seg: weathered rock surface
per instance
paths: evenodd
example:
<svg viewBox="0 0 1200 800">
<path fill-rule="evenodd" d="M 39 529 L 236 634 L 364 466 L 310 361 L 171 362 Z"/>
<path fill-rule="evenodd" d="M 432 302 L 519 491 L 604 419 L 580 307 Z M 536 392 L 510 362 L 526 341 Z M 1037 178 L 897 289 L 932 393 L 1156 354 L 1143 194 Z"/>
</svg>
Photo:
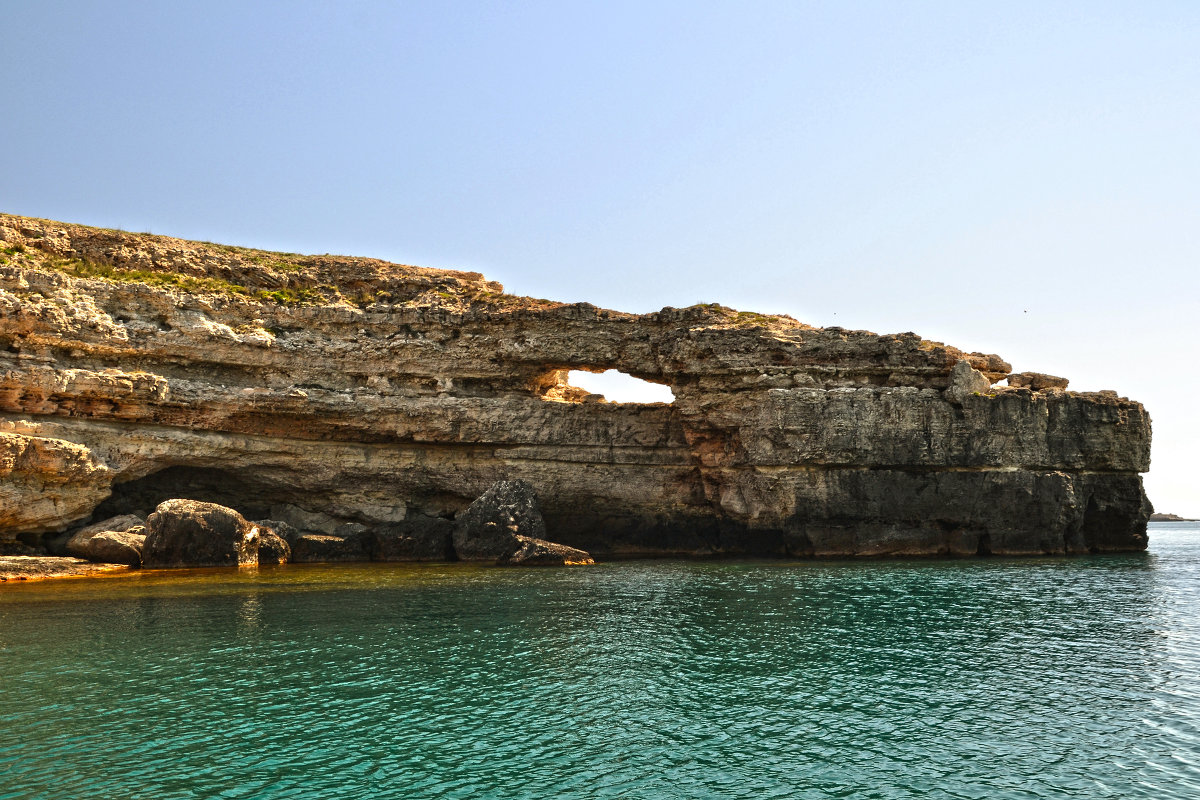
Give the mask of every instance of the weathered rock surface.
<svg viewBox="0 0 1200 800">
<path fill-rule="evenodd" d="M 128 570 L 127 566 L 114 563 L 95 563 L 85 560 L 71 557 L 51 556 L 0 556 L 0 582 L 38 580 L 51 578 L 78 577 L 97 575 Z"/>
<path fill-rule="evenodd" d="M 456 518 L 453 534 L 453 545 L 458 558 L 465 561 L 506 559 L 522 547 L 519 535 L 529 539 L 545 539 L 545 524 L 534 492 L 528 481 L 497 481 Z"/>
<path fill-rule="evenodd" d="M 146 536 L 132 531 L 110 531 L 99 532 L 89 540 L 87 548 L 87 557 L 90 561 L 120 564 L 136 567 L 140 566 L 142 562 Z"/>
<path fill-rule="evenodd" d="M 0 540 L 11 539 L 18 533 L 37 533 L 61 531 L 77 520 L 85 518 L 109 495 L 113 476 L 108 468 L 93 455 L 86 446 L 63 440 L 0 431 Z M 4 341 L 3 332 L 5 322 L 0 309 L 0 342 Z M 0 385 L 8 379 L 8 375 L 0 373 Z"/>
<path fill-rule="evenodd" d="M 497 564 L 507 566 L 550 566 L 589 565 L 595 562 L 588 553 L 579 549 L 543 540 L 518 535 L 515 537 L 519 545 L 518 549 L 509 555 L 497 560 Z"/>
<path fill-rule="evenodd" d="M 268 531 L 282 538 L 289 548 L 289 553 L 291 547 L 302 533 L 288 523 L 281 520 L 271 519 L 256 520 L 254 523 L 260 527 L 260 531 L 264 533 Z"/>
<path fill-rule="evenodd" d="M 146 524 L 148 532 L 144 543 L 143 564 L 148 567 L 162 567 L 248 565 L 257 565 L 260 539 L 258 527 L 233 510 L 216 504 L 179 499 L 162 502 L 149 517 Z"/>
<path fill-rule="evenodd" d="M 1149 467 L 1150 419 L 1141 405 L 1111 393 L 1070 393 L 1054 381 L 1030 378 L 1027 386 L 992 386 L 1013 372 L 999 356 L 966 352 L 915 335 L 813 328 L 786 317 L 761 315 L 710 305 L 637 315 L 508 295 L 478 274 L 415 268 L 368 259 L 271 253 L 0 215 L 0 537 L 35 537 L 67 529 L 77 520 L 149 509 L 170 497 L 218 502 L 249 516 L 285 520 L 302 532 L 331 536 L 349 522 L 364 526 L 363 542 L 413 517 L 454 518 L 499 479 L 525 480 L 537 492 L 548 538 L 602 557 L 646 555 L 836 555 L 1054 553 L 1143 549 L 1149 508 L 1138 475 Z M 567 370 L 609 368 L 672 387 L 673 404 L 607 404 L 566 383 Z"/>
<path fill-rule="evenodd" d="M 67 554 L 74 557 L 95 560 L 91 558 L 90 544 L 93 538 L 102 532 L 115 531 L 123 532 L 144 526 L 145 520 L 135 514 L 124 514 L 102 520 L 88 525 L 74 532 L 66 542 L 65 549 Z M 139 531 L 144 534 L 144 530 Z"/>
<path fill-rule="evenodd" d="M 279 533 L 273 529 L 259 526 L 259 545 L 256 562 L 260 565 L 277 565 L 286 563 L 291 560 L 292 551 L 289 542 Z"/>
<path fill-rule="evenodd" d="M 1008 386 L 1016 388 L 1028 388 L 1034 391 L 1043 391 L 1049 389 L 1060 389 L 1065 390 L 1069 384 L 1068 379 L 1043 373 L 1031 372 L 1013 373 L 1008 376 Z"/>
<path fill-rule="evenodd" d="M 545 540 L 546 528 L 533 487 L 527 481 L 497 481 L 456 519 L 453 531 L 453 549 L 459 559 L 466 561 L 489 561 L 501 565 L 573 565 L 594 563 L 589 554 L 578 549 Z"/>
<path fill-rule="evenodd" d="M 951 383 L 943 393 L 944 397 L 953 404 L 961 406 L 968 397 L 983 395 L 989 392 L 993 382 L 981 372 L 973 368 L 969 361 L 964 359 L 957 362 L 951 372 Z"/>
</svg>

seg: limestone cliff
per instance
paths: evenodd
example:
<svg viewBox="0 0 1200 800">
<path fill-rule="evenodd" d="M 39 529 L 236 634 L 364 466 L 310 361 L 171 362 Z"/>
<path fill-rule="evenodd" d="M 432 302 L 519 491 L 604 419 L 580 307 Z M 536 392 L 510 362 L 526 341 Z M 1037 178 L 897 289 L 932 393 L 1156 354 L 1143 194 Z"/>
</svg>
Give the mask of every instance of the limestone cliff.
<svg viewBox="0 0 1200 800">
<path fill-rule="evenodd" d="M 525 479 L 537 490 L 550 538 L 602 557 L 677 554 L 851 555 L 1087 552 L 1144 549 L 1148 507 L 1138 475 L 1149 467 L 1150 420 L 1141 405 L 1110 393 L 1065 392 L 1063 380 L 1027 372 L 998 387 L 1012 369 L 999 356 L 965 352 L 916 336 L 814 328 L 792 320 L 709 305 L 638 315 L 508 295 L 478 274 L 395 265 L 372 259 L 273 253 L 0 215 L 0 536 L 30 540 L 97 515 L 149 510 L 171 496 L 212 501 L 311 530 L 390 525 L 417 518 L 454 517 L 498 479 Z M 672 387 L 672 404 L 599 403 L 565 382 L 567 370 L 611 368 Z"/>
</svg>

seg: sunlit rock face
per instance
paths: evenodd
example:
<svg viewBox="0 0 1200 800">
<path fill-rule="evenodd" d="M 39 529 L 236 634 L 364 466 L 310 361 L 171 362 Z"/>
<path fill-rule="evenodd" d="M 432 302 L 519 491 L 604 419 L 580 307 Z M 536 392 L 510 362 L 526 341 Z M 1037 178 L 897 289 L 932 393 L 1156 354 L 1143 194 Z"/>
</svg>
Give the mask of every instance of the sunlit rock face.
<svg viewBox="0 0 1200 800">
<path fill-rule="evenodd" d="M 409 517 L 453 519 L 497 480 L 526 480 L 539 499 L 549 539 L 604 557 L 675 554 L 796 556 L 1086 552 L 1142 549 L 1149 510 L 1138 475 L 1149 467 L 1150 420 L 1140 404 L 1112 394 L 1066 392 L 1063 379 L 1025 374 L 1000 387 L 1012 368 L 998 356 L 965 352 L 918 337 L 810 327 L 787 317 L 740 312 L 713 304 L 637 315 L 508 295 L 476 273 L 423 269 L 358 258 L 278 254 L 0 215 L 0 434 L 0 537 L 25 537 L 67 529 L 92 515 L 147 514 L 166 498 L 220 502 L 256 520 L 284 507 L 313 534 L 332 535 L 344 524 L 380 531 Z M 615 370 L 671 388 L 672 404 L 612 404 L 566 382 L 574 370 Z"/>
</svg>

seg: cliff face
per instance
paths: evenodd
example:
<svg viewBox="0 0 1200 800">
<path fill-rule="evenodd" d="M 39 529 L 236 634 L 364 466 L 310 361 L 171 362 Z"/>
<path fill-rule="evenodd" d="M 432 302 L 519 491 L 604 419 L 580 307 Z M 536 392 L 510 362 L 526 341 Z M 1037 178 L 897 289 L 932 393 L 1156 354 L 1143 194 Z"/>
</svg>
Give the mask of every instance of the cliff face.
<svg viewBox="0 0 1200 800">
<path fill-rule="evenodd" d="M 172 496 L 229 504 L 252 518 L 270 515 L 316 531 L 355 521 L 371 528 L 423 515 L 453 517 L 498 479 L 525 479 L 536 488 L 551 538 L 602 556 L 684 554 L 857 555 L 1087 552 L 1143 549 L 1148 509 L 1139 474 L 1149 468 L 1150 421 L 1141 405 L 1110 393 L 1074 394 L 1047 376 L 1022 375 L 1001 386 L 1011 367 L 997 356 L 965 352 L 917 337 L 811 327 L 791 319 L 703 306 L 638 315 L 511 296 L 478 274 L 424 269 L 367 259 L 270 253 L 0 215 L 0 538 L 62 530 L 90 515 L 148 509 Z M 672 404 L 601 403 L 566 383 L 566 370 L 611 368 L 672 387 Z"/>
</svg>

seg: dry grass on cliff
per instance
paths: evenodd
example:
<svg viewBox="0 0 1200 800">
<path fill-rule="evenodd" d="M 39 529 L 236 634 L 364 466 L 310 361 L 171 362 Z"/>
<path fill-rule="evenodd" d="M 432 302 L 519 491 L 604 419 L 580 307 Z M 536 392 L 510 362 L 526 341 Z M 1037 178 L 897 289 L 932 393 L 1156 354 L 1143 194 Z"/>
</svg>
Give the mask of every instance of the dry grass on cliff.
<svg viewBox="0 0 1200 800">
<path fill-rule="evenodd" d="M 17 266 L 49 269 L 83 279 L 98 279 L 116 283 L 135 283 L 158 287 L 179 289 L 185 292 L 237 296 L 284 305 L 308 304 L 328 302 L 328 298 L 318 291 L 305 287 L 300 288 L 256 289 L 218 278 L 163 271 L 155 271 L 121 267 L 106 263 L 75 258 L 61 258 L 20 246 L 0 250 L 5 258 L 0 263 L 8 263 L 10 257 Z"/>
<path fill-rule="evenodd" d="M 286 258 L 304 258 L 295 254 L 278 254 L 204 243 L 206 247 L 237 254 L 239 258 L 271 273 L 276 272 L 291 273 L 291 280 L 278 280 L 288 286 L 256 287 L 209 275 L 196 275 L 162 268 L 146 269 L 75 257 L 63 257 L 22 243 L 0 249 L 0 264 L 62 273 L 75 278 L 144 285 L 198 294 L 214 294 L 285 306 L 326 305 L 348 304 L 362 308 L 377 304 L 388 306 L 437 306 L 457 311 L 481 306 L 498 310 L 545 309 L 563 305 L 552 301 L 519 297 L 495 291 L 450 291 L 434 280 L 427 286 L 419 286 L 406 297 L 400 297 L 369 282 L 357 281 L 342 287 L 327 283 L 307 285 L 301 282 L 306 265 Z"/>
</svg>

